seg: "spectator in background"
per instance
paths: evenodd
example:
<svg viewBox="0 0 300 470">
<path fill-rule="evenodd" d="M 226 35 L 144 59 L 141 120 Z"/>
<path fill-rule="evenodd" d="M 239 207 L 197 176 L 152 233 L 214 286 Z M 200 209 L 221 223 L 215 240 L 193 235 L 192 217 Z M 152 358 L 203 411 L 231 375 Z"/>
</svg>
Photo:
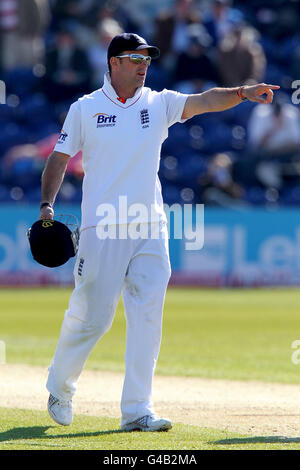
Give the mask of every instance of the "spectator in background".
<svg viewBox="0 0 300 470">
<path fill-rule="evenodd" d="M 241 83 L 247 85 L 252 85 L 263 81 L 265 73 L 266 64 L 266 60 L 264 52 L 262 48 L 256 39 L 256 31 L 252 28 L 242 25 L 237 25 L 231 33 L 224 38 L 219 47 L 218 54 L 218 67 L 222 86 L 227 87 L 234 87 Z"/>
<path fill-rule="evenodd" d="M 107 18 L 103 19 L 103 21 L 99 23 L 97 31 L 97 36 L 94 44 L 87 51 L 93 75 L 92 78 L 92 87 L 98 89 L 102 84 L 104 75 L 107 70 L 107 49 L 109 44 L 114 36 L 121 34 L 124 32 L 120 25 L 117 21 L 112 18 Z"/>
<path fill-rule="evenodd" d="M 20 67 L 32 67 L 43 59 L 44 51 L 44 45 L 42 36 L 49 21 L 49 9 L 47 0 L 2 0 L 0 3 L 0 25 L 1 47 L 1 63 L 2 69 L 8 71 Z"/>
<path fill-rule="evenodd" d="M 35 201 L 40 199 L 40 180 L 45 161 L 53 150 L 60 133 L 53 133 L 47 137 L 30 144 L 17 145 L 10 148 L 3 156 L 1 163 L 1 183 L 18 190 L 18 200 L 25 198 L 30 201 L 33 199 Z M 66 201 L 70 200 L 81 186 L 83 176 L 82 159 L 82 152 L 78 151 L 70 161 L 66 170 L 66 175 L 65 184 L 62 188 L 62 199 Z"/>
<path fill-rule="evenodd" d="M 248 128 L 248 136 L 249 144 L 248 149 L 251 159 L 251 165 L 255 167 L 256 176 L 261 185 L 279 190 L 282 189 L 284 182 L 284 174 L 287 164 L 290 168 L 288 177 L 299 176 L 299 172 L 298 167 L 293 164 L 292 160 L 295 155 L 300 152 L 300 114 L 298 109 L 287 102 L 283 95 L 278 95 L 275 100 L 272 106 L 257 105 L 250 116 Z"/>
<path fill-rule="evenodd" d="M 98 3 L 94 0 L 52 0 L 52 19 L 54 30 L 60 29 L 62 26 L 67 24 L 75 30 L 79 27 L 80 24 L 87 22 L 91 12 L 94 12 L 95 4 Z"/>
<path fill-rule="evenodd" d="M 266 156 L 287 155 L 300 150 L 300 117 L 299 110 L 294 106 L 288 103 L 282 95 L 277 96 L 272 106 L 266 105 L 257 105 L 253 110 L 249 120 L 248 131 L 250 149 L 254 152 Z"/>
<path fill-rule="evenodd" d="M 74 99 L 79 94 L 88 93 L 91 88 L 90 83 L 91 70 L 86 52 L 77 46 L 75 35 L 67 28 L 59 31 L 56 36 L 54 45 L 46 53 L 46 72 L 44 86 L 45 84 L 45 91 L 51 102 L 58 103 Z"/>
<path fill-rule="evenodd" d="M 218 153 L 213 156 L 208 165 L 207 174 L 203 177 L 200 178 L 199 183 L 202 194 L 201 199 L 204 204 L 210 205 L 214 205 L 222 207 L 233 207 L 242 204 L 241 200 L 244 195 L 244 190 L 240 185 L 233 181 L 232 170 L 232 161 L 228 154 L 224 153 Z"/>
<path fill-rule="evenodd" d="M 161 51 L 160 62 L 166 70 L 173 70 L 176 56 L 180 53 L 185 52 L 188 48 L 188 27 L 190 24 L 199 23 L 199 15 L 196 13 L 194 0 L 176 0 L 175 2 L 174 11 L 167 13 L 163 13 L 158 16 L 155 23 L 154 41 Z"/>
<path fill-rule="evenodd" d="M 218 46 L 221 41 L 230 33 L 231 33 L 235 23 L 242 20 L 242 13 L 238 10 L 231 8 L 232 2 L 231 0 L 213 0 L 210 11 L 205 16 L 204 14 L 203 23 L 208 32 L 211 36 L 213 41 L 213 46 Z"/>
<path fill-rule="evenodd" d="M 106 0 L 102 8 L 102 12 L 100 15 L 100 19 L 104 19 L 108 17 L 115 19 L 122 27 L 123 31 L 134 31 L 138 34 L 144 37 L 152 36 L 153 33 L 154 17 L 151 13 L 151 5 L 154 9 L 160 4 L 155 2 L 149 2 L 149 0 L 132 0 L 127 2 L 125 1 Z"/>
<path fill-rule="evenodd" d="M 175 68 L 174 74 L 175 88 L 182 93 L 199 93 L 209 88 L 216 86 L 219 81 L 217 70 L 213 60 L 210 56 L 210 47 L 212 44 L 212 39 L 203 26 L 198 24 L 189 26 L 188 33 L 188 47 L 187 51 L 181 53 L 178 57 Z"/>
</svg>

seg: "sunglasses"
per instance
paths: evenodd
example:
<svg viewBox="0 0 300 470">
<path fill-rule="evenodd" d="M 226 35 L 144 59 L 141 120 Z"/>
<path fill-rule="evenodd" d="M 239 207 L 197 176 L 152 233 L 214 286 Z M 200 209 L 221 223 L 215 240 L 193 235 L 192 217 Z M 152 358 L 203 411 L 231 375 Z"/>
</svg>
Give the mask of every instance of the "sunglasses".
<svg viewBox="0 0 300 470">
<path fill-rule="evenodd" d="M 128 57 L 130 60 L 132 62 L 136 64 L 146 63 L 147 66 L 150 66 L 151 62 L 151 58 L 150 56 L 146 56 L 139 54 L 129 54 L 125 55 L 120 55 L 115 57 L 120 58 Z"/>
</svg>

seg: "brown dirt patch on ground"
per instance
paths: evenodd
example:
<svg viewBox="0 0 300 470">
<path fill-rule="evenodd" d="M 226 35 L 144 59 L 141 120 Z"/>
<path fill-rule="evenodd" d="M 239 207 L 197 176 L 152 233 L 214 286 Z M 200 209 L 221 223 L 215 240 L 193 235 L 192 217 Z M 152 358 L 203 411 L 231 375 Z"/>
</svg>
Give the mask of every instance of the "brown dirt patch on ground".
<svg viewBox="0 0 300 470">
<path fill-rule="evenodd" d="M 156 376 L 154 381 L 153 396 L 156 413 L 171 418 L 174 422 L 214 428 L 259 436 L 277 436 L 300 437 L 300 385 L 276 384 L 256 382 L 248 382 L 182 377 Z M 46 410 L 48 395 L 45 385 L 48 373 L 46 368 L 7 364 L 0 366 L 0 407 Z M 79 379 L 78 388 L 73 401 L 75 413 L 95 416 L 120 417 L 120 402 L 123 380 L 123 374 L 119 373 L 85 370 Z"/>
</svg>

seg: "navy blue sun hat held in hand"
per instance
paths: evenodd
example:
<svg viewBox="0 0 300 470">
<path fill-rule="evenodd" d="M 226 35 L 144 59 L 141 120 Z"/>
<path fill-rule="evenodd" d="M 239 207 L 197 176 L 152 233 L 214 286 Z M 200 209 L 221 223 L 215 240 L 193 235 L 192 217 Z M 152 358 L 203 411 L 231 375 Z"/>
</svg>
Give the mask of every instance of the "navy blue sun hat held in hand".
<svg viewBox="0 0 300 470">
<path fill-rule="evenodd" d="M 50 219 L 37 220 L 28 231 L 27 234 L 31 251 L 33 257 L 38 263 L 51 268 L 63 265 L 72 257 L 74 257 L 78 250 L 79 232 L 78 224 L 65 224 L 59 221 Z M 72 232 L 67 225 L 76 227 Z"/>
</svg>

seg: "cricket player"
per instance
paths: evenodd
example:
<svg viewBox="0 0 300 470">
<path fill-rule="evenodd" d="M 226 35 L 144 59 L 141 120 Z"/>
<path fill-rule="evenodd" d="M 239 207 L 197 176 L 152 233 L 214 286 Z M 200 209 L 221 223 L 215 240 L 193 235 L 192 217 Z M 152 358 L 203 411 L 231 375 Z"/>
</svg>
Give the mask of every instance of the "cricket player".
<svg viewBox="0 0 300 470">
<path fill-rule="evenodd" d="M 171 429 L 171 420 L 156 415 L 152 404 L 152 382 L 161 342 L 162 316 L 165 294 L 171 272 L 168 249 L 168 235 L 158 174 L 161 147 L 168 134 L 168 128 L 178 122 L 183 122 L 198 114 L 225 110 L 239 104 L 245 99 L 261 103 L 271 103 L 276 86 L 264 84 L 231 88 L 214 88 L 200 94 L 188 95 L 165 89 L 159 93 L 144 86 L 151 60 L 159 57 L 159 50 L 134 33 L 124 33 L 113 38 L 108 48 L 108 68 L 102 88 L 82 97 L 71 105 L 53 153 L 49 156 L 42 177 L 42 199 L 40 209 L 40 219 L 51 219 L 54 215 L 53 206 L 65 174 L 69 159 L 81 149 L 84 174 L 83 186 L 81 236 L 74 271 L 75 284 L 62 325 L 60 337 L 54 357 L 49 369 L 47 388 L 49 392 L 48 410 L 51 417 L 60 425 L 70 425 L 73 419 L 72 400 L 80 374 L 90 353 L 100 338 L 110 329 L 119 298 L 122 292 L 127 324 L 125 363 L 125 375 L 121 400 L 121 430 L 161 431 Z"/>
</svg>

